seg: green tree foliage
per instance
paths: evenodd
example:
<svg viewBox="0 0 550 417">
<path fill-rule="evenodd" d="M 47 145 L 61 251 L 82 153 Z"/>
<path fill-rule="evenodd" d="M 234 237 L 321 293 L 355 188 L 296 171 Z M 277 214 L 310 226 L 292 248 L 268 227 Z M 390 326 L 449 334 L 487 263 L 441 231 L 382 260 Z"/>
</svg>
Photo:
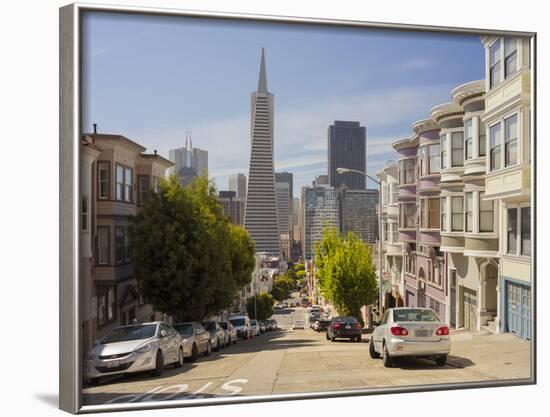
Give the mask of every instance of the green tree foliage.
<svg viewBox="0 0 550 417">
<path fill-rule="evenodd" d="M 366 245 L 353 233 L 349 233 L 344 239 L 335 228 L 325 228 L 321 242 L 317 244 L 315 248 L 317 273 L 316 277 L 320 290 L 325 297 L 334 305 L 341 315 L 349 315 L 361 320 L 360 308 L 364 305 L 372 304 L 375 300 L 378 292 L 375 269 L 372 259 L 371 248 Z"/>
<path fill-rule="evenodd" d="M 273 299 L 272 295 L 265 292 L 262 292 L 256 296 L 256 307 L 255 304 L 254 297 L 247 298 L 247 311 L 250 318 L 260 320 L 267 320 L 272 316 L 273 312 Z"/>
<path fill-rule="evenodd" d="M 274 280 L 272 289 L 271 293 L 274 299 L 278 301 L 281 301 L 288 298 L 291 292 L 296 285 L 295 281 L 287 275 L 277 276 Z"/>
<path fill-rule="evenodd" d="M 215 188 L 203 177 L 183 188 L 175 175 L 160 183 L 158 193 L 151 193 L 141 210 L 130 221 L 129 230 L 135 274 L 139 281 L 144 298 L 158 311 L 174 315 L 177 320 L 200 320 L 231 305 L 236 292 L 250 281 L 250 277 L 255 265 L 253 241 L 244 229 L 233 226 L 223 214 L 215 193 Z"/>
</svg>

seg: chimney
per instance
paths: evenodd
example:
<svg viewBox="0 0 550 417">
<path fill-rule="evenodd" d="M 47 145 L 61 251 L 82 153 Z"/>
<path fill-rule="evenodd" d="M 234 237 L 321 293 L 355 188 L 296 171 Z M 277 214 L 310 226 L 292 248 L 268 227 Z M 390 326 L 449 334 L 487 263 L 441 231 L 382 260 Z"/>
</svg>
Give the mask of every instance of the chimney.
<svg viewBox="0 0 550 417">
<path fill-rule="evenodd" d="M 93 123 L 93 130 L 94 134 L 97 134 L 97 123 Z"/>
<path fill-rule="evenodd" d="M 154 155 L 157 155 L 157 151 L 155 148 L 154 153 Z"/>
</svg>

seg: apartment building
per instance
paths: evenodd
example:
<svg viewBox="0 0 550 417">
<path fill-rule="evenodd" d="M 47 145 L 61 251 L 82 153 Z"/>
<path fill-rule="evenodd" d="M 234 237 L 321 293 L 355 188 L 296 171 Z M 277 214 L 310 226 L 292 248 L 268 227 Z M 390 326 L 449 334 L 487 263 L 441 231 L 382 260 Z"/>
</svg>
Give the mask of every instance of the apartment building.
<svg viewBox="0 0 550 417">
<path fill-rule="evenodd" d="M 146 304 L 140 293 L 139 284 L 134 275 L 127 229 L 129 216 L 135 215 L 147 197 L 147 193 L 158 191 L 158 183 L 172 163 L 155 152 L 147 155 L 143 146 L 121 135 L 103 134 L 85 134 L 82 144 L 84 162 L 82 168 L 82 182 L 81 227 L 85 250 L 82 254 L 83 260 L 82 287 L 83 347 L 84 351 L 90 347 L 94 340 L 101 337 L 114 327 L 130 323 L 134 320 L 144 322 L 159 319 L 160 315 L 153 310 L 151 305 Z"/>
</svg>

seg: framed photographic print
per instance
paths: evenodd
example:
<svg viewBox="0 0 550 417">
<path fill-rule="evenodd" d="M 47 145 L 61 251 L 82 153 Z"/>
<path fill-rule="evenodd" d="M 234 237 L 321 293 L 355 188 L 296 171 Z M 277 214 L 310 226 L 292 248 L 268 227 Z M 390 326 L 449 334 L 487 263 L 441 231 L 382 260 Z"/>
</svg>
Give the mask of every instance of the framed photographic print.
<svg viewBox="0 0 550 417">
<path fill-rule="evenodd" d="M 60 408 L 75 413 L 298 399 L 535 384 L 536 255 L 535 182 L 535 33 L 143 8 L 73 4 L 60 8 Z"/>
</svg>

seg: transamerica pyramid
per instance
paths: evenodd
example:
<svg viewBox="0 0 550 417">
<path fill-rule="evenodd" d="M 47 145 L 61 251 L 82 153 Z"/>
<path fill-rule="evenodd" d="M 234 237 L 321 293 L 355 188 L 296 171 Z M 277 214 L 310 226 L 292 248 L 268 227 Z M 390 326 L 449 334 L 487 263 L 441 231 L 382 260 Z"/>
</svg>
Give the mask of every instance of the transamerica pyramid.
<svg viewBox="0 0 550 417">
<path fill-rule="evenodd" d="M 280 251 L 274 170 L 274 147 L 273 107 L 274 99 L 272 94 L 268 92 L 265 63 L 264 51 L 262 47 L 260 59 L 260 68 L 257 91 L 251 94 L 251 138 L 250 161 L 244 223 L 245 228 L 249 232 L 255 243 L 257 252 L 266 252 L 274 256 L 280 256 Z"/>
</svg>

